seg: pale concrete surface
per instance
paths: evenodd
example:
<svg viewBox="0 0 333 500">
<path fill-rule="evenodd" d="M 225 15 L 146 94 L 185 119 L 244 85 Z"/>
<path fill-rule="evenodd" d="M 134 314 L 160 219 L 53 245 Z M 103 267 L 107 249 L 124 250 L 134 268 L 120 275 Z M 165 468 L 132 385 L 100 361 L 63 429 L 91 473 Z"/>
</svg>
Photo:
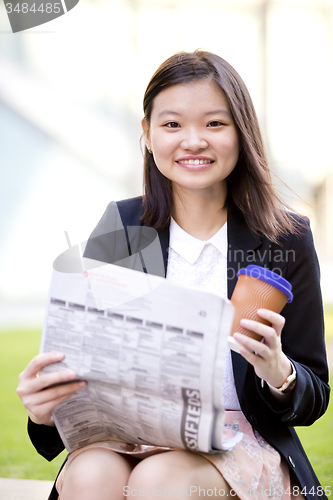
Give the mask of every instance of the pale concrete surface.
<svg viewBox="0 0 333 500">
<path fill-rule="evenodd" d="M 3 478 L 0 478 L 0 500 L 47 500 L 47 499 L 52 488 L 53 482 L 49 481 L 27 480 Z"/>
</svg>

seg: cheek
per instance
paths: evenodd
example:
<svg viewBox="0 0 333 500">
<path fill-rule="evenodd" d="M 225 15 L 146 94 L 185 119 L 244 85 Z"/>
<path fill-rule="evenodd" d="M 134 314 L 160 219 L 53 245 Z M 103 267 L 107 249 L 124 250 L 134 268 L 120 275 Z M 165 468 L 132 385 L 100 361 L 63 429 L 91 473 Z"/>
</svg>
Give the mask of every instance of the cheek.
<svg viewBox="0 0 333 500">
<path fill-rule="evenodd" d="M 239 144 L 238 137 L 233 135 L 232 135 L 228 137 L 225 137 L 223 142 L 220 145 L 220 151 L 222 155 L 229 156 L 231 160 L 232 159 L 237 159 L 239 155 Z"/>
<path fill-rule="evenodd" d="M 177 146 L 176 141 L 174 134 L 166 134 L 162 132 L 156 132 L 151 135 L 151 142 L 153 151 L 156 158 L 160 157 L 161 158 L 168 158 L 172 155 L 174 151 Z"/>
</svg>

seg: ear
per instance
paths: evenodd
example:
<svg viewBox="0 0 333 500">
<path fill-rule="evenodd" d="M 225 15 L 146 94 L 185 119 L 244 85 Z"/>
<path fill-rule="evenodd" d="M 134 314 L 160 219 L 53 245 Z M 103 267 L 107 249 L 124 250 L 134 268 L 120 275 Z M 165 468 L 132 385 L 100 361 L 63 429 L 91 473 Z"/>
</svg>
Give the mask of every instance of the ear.
<svg viewBox="0 0 333 500">
<path fill-rule="evenodd" d="M 141 125 L 143 130 L 144 138 L 146 146 L 148 145 L 150 141 L 149 132 L 149 127 L 147 122 L 144 117 L 141 121 Z"/>
</svg>

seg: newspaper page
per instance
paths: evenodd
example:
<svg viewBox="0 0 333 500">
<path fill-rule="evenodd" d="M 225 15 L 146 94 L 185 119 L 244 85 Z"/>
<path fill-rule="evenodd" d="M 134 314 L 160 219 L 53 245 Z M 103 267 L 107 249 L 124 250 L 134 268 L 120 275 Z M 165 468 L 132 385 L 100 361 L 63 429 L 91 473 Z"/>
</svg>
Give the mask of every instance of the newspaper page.
<svg viewBox="0 0 333 500">
<path fill-rule="evenodd" d="M 222 404 L 222 378 L 227 338 L 232 324 L 233 308 L 230 302 L 219 295 L 172 283 L 167 279 L 111 264 L 99 264 L 82 273 L 66 273 L 53 271 L 41 344 L 41 352 L 56 350 L 66 354 L 62 362 L 45 366 L 43 372 L 68 368 L 75 370 L 78 379 L 87 380 L 87 386 L 57 406 L 54 411 L 54 420 L 67 450 L 71 452 L 88 444 L 100 441 L 107 441 L 180 448 L 194 451 L 209 452 L 222 448 L 223 409 Z"/>
</svg>

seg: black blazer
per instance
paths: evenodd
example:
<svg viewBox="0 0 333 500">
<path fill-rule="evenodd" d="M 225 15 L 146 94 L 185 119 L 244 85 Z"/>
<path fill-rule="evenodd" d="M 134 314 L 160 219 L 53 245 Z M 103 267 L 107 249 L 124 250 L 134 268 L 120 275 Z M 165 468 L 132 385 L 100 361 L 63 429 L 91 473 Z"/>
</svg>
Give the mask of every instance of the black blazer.
<svg viewBox="0 0 333 500">
<path fill-rule="evenodd" d="M 272 396 L 266 386 L 262 388 L 252 366 L 239 354 L 232 352 L 233 368 L 236 388 L 241 408 L 246 418 L 252 425 L 287 461 L 291 474 L 311 500 L 324 498 L 317 489 L 320 485 L 293 427 L 304 425 L 310 425 L 326 411 L 329 399 L 328 369 L 324 341 L 323 314 L 319 280 L 319 266 L 308 221 L 304 219 L 306 227 L 300 237 L 289 234 L 282 238 L 279 244 L 273 243 L 266 238 L 254 236 L 250 231 L 241 214 L 232 205 L 228 210 L 228 295 L 230 299 L 237 280 L 236 274 L 240 268 L 253 264 L 264 266 L 277 272 L 292 283 L 294 298 L 292 303 L 286 305 L 281 314 L 287 319 L 282 334 L 282 345 L 284 353 L 293 361 L 297 372 L 297 381 L 292 402 L 288 407 L 281 407 Z M 130 254 L 148 244 L 137 243 L 138 237 L 132 238 L 130 228 L 144 226 L 140 220 L 142 213 L 142 196 L 110 204 L 88 241 L 85 252 L 85 256 L 106 262 L 113 262 L 121 257 L 122 251 L 114 250 L 114 231 L 120 227 L 119 222 L 123 224 L 127 242 L 126 249 Z M 55 458 L 64 448 L 56 428 L 35 424 L 29 420 L 28 431 L 31 439 L 38 452 L 48 460 Z M 143 262 L 143 270 L 157 274 L 166 274 L 169 242 L 169 228 L 157 231 L 163 257 L 162 273 L 148 262 Z M 54 487 L 48 500 L 56 500 L 57 493 Z"/>
</svg>

